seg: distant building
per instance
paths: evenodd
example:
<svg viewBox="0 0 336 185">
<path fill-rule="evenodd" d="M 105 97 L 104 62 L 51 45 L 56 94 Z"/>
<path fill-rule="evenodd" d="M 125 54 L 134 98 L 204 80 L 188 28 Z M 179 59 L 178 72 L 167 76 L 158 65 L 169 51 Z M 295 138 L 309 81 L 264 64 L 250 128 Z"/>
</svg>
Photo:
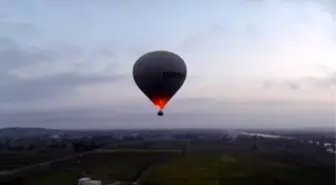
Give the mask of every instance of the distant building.
<svg viewBox="0 0 336 185">
<path fill-rule="evenodd" d="M 336 151 L 331 148 L 327 148 L 326 150 L 327 152 L 336 154 Z"/>
<path fill-rule="evenodd" d="M 89 181 L 84 183 L 84 185 L 102 185 L 102 182 L 99 180 L 91 180 Z"/>
<path fill-rule="evenodd" d="M 57 139 L 57 140 L 61 138 L 59 135 L 55 134 L 50 136 L 52 139 Z"/>
<path fill-rule="evenodd" d="M 88 177 L 86 177 L 78 179 L 78 185 L 85 185 L 85 183 L 90 181 L 92 179 Z"/>
</svg>

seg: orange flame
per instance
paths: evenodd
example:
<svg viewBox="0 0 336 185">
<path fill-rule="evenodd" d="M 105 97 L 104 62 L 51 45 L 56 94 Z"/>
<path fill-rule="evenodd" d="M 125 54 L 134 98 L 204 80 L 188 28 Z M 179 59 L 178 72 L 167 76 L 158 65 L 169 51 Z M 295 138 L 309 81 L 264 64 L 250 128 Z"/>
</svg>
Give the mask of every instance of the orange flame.
<svg viewBox="0 0 336 185">
<path fill-rule="evenodd" d="M 164 108 L 168 102 L 169 101 L 165 98 L 157 98 L 153 99 L 153 101 L 154 105 L 161 109 L 161 110 L 164 109 Z"/>
</svg>

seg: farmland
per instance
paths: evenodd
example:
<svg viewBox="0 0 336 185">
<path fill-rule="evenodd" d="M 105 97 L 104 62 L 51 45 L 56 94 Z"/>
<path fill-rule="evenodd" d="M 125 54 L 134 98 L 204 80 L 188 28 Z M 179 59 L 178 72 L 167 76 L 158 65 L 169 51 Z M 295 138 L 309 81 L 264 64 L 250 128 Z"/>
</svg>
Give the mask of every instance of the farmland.
<svg viewBox="0 0 336 185">
<path fill-rule="evenodd" d="M 54 164 L 47 170 L 39 172 L 16 181 L 15 184 L 27 185 L 60 184 L 76 184 L 78 178 L 82 176 L 88 176 L 94 179 L 99 179 L 106 183 L 111 183 L 117 180 L 120 181 L 130 182 L 135 181 L 141 172 L 151 166 L 153 166 L 147 177 L 141 179 L 141 183 L 146 185 L 163 184 L 235 184 L 239 185 L 252 184 L 318 184 L 322 182 L 326 185 L 333 184 L 334 180 L 333 167 L 321 164 L 308 166 L 303 163 L 287 162 L 280 158 L 270 157 L 266 157 L 261 154 L 249 154 L 243 155 L 239 154 L 203 155 L 191 155 L 180 157 L 180 152 L 173 152 L 165 151 L 159 152 L 128 150 L 130 151 L 108 151 L 85 155 L 82 157 Z"/>
<path fill-rule="evenodd" d="M 242 185 L 266 184 L 297 185 L 331 185 L 335 184 L 335 154 L 326 152 L 322 147 L 297 140 L 259 138 L 246 136 L 234 140 L 224 138 L 218 139 L 206 139 L 158 140 L 142 140 L 132 139 L 125 142 L 114 143 L 108 146 L 82 153 L 77 153 L 61 160 L 56 160 L 6 176 L 0 176 L 0 185 L 75 185 L 79 177 L 88 177 L 99 180 L 104 184 L 112 183 L 118 181 L 128 184 L 135 182 L 145 185 L 188 185 L 198 184 L 221 185 L 229 184 Z M 22 166 L 56 158 L 59 153 L 22 153 L 22 155 L 2 155 L 1 164 L 13 164 L 13 166 Z"/>
<path fill-rule="evenodd" d="M 28 151 L 30 152 L 13 152 L 1 153 L 0 156 L 0 170 L 10 170 L 26 166 L 27 165 L 38 163 L 58 158 L 63 157 L 67 155 L 69 155 L 69 153 L 56 151 L 42 152 L 32 151 Z"/>
<path fill-rule="evenodd" d="M 99 179 L 106 183 L 111 183 L 116 180 L 121 181 L 128 181 L 130 182 L 136 179 L 140 173 L 154 163 L 160 163 L 171 159 L 180 155 L 180 152 L 172 151 L 173 152 L 165 151 L 157 151 L 131 150 L 125 151 L 119 150 L 115 151 L 111 150 L 104 150 L 89 154 L 88 154 L 75 158 L 54 163 L 46 170 L 41 171 L 15 181 L 16 184 L 28 185 L 59 184 L 75 184 L 80 176 L 89 176 L 94 179 Z"/>
<path fill-rule="evenodd" d="M 233 184 L 240 185 L 263 184 L 320 184 L 333 184 L 335 180 L 333 166 L 325 167 L 323 171 L 316 166 L 306 166 L 303 164 L 297 164 L 293 162 L 285 162 L 279 158 L 277 159 L 273 157 L 267 158 L 263 155 L 250 153 L 245 155 L 237 154 L 208 155 L 192 156 L 185 157 L 168 164 L 157 166 L 146 180 L 145 185 L 164 184 L 218 184 Z"/>
</svg>

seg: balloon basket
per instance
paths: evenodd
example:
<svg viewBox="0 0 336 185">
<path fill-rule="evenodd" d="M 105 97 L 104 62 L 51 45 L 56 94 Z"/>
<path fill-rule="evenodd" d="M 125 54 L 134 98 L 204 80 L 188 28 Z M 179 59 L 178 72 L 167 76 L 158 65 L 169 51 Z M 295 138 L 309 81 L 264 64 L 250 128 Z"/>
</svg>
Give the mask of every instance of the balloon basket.
<svg viewBox="0 0 336 185">
<path fill-rule="evenodd" d="M 156 114 L 159 116 L 163 116 L 163 111 L 161 110 Z"/>
</svg>

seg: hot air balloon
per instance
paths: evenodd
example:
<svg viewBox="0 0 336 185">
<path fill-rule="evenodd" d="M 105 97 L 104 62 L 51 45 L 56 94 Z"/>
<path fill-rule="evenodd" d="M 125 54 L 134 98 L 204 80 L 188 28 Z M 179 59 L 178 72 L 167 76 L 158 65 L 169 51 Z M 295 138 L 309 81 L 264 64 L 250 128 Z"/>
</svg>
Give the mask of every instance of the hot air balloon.
<svg viewBox="0 0 336 185">
<path fill-rule="evenodd" d="M 184 61 L 181 57 L 174 53 L 167 51 L 152 51 L 141 56 L 135 63 L 133 67 L 133 78 L 135 82 L 138 87 L 150 100 L 155 106 L 159 108 L 158 116 L 163 116 L 163 110 L 166 106 L 169 101 L 177 92 L 183 84 L 186 78 L 187 73 L 187 69 L 186 65 Z"/>
</svg>

